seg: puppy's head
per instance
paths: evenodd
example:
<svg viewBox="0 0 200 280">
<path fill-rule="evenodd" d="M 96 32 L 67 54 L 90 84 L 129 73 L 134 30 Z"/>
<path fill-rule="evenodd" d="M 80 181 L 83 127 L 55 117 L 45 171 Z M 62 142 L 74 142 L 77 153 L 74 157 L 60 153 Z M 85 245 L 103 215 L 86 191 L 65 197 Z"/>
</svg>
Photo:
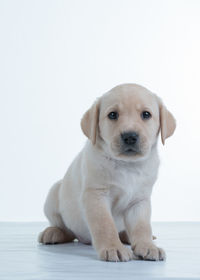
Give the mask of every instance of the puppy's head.
<svg viewBox="0 0 200 280">
<path fill-rule="evenodd" d="M 97 100 L 93 105 L 84 115 L 81 122 L 81 126 L 84 133 L 92 142 L 95 145 L 99 145 L 107 154 L 116 159 L 126 160 L 131 161 L 140 158 L 145 158 L 150 152 L 152 147 L 156 144 L 159 131 L 161 132 L 162 143 L 164 144 L 166 138 L 172 135 L 176 126 L 175 119 L 162 103 L 161 99 L 149 91 L 145 88 L 135 84 L 124 84 L 114 88 Z"/>
</svg>

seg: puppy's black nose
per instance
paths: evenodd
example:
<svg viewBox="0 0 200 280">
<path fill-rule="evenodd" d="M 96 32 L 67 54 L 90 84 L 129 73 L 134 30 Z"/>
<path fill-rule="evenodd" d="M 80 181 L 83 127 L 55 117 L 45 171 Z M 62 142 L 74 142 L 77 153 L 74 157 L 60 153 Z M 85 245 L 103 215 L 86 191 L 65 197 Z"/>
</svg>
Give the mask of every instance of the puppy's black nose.
<svg viewBox="0 0 200 280">
<path fill-rule="evenodd" d="M 133 145 L 137 143 L 139 136 L 136 132 L 125 132 L 127 133 L 122 133 L 121 135 L 122 141 L 123 139 L 124 144 L 129 145 Z"/>
</svg>

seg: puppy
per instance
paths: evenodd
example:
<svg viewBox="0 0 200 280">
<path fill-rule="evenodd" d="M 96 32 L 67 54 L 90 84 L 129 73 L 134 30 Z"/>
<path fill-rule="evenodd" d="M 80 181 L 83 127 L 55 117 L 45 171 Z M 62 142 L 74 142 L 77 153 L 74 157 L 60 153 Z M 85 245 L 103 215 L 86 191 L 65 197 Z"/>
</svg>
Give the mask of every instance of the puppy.
<svg viewBox="0 0 200 280">
<path fill-rule="evenodd" d="M 163 145 L 166 139 L 173 134 L 176 126 L 174 117 L 166 108 L 158 97 L 145 88 L 135 84 L 123 84 L 112 89 L 97 100 L 93 105 L 84 115 L 81 121 L 81 127 L 88 140 L 85 146 L 72 163 L 63 179 L 54 184 L 49 193 L 45 202 L 44 211 L 51 225 L 40 234 L 39 242 L 47 244 L 70 242 L 76 238 L 81 242 L 88 244 L 92 243 L 96 250 L 99 258 L 106 261 L 128 261 L 134 258 L 146 260 L 162 260 L 166 257 L 164 251 L 153 243 L 150 218 L 151 214 L 151 204 L 150 200 L 152 189 L 157 177 L 159 162 L 157 150 L 157 143 L 159 131 Z M 121 243 L 131 244 L 131 250 Z"/>
</svg>

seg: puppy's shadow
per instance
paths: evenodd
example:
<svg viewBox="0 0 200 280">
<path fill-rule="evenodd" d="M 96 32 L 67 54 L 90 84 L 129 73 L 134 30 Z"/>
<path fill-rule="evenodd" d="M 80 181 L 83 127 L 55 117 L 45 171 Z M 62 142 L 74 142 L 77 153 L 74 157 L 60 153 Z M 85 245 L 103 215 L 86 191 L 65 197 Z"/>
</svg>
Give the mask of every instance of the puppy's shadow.
<svg viewBox="0 0 200 280">
<path fill-rule="evenodd" d="M 97 257 L 94 249 L 92 245 L 86 245 L 77 241 L 75 241 L 73 242 L 61 244 L 52 244 L 50 245 L 38 244 L 37 249 L 44 254 L 48 255 L 51 254 L 61 255 L 63 256 L 64 255 L 69 257 L 70 256 L 74 258 L 75 257 L 81 257 L 97 260 Z"/>
</svg>

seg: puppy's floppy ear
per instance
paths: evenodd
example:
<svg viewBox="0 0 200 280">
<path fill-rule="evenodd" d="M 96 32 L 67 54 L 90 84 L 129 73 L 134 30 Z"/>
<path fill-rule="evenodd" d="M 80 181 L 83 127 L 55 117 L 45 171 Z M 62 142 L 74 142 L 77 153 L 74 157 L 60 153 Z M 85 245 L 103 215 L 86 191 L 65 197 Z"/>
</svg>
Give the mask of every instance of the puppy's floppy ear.
<svg viewBox="0 0 200 280">
<path fill-rule="evenodd" d="M 88 111 L 86 111 L 82 118 L 81 123 L 81 127 L 84 134 L 90 139 L 93 144 L 93 146 L 96 142 L 97 133 L 99 120 L 99 109 L 100 103 L 99 98 L 92 106 Z"/>
<path fill-rule="evenodd" d="M 169 112 L 159 97 L 159 103 L 160 119 L 160 123 L 161 139 L 164 146 L 165 142 L 165 138 L 166 139 L 171 136 L 174 132 L 176 127 L 176 121 L 172 114 Z"/>
</svg>

